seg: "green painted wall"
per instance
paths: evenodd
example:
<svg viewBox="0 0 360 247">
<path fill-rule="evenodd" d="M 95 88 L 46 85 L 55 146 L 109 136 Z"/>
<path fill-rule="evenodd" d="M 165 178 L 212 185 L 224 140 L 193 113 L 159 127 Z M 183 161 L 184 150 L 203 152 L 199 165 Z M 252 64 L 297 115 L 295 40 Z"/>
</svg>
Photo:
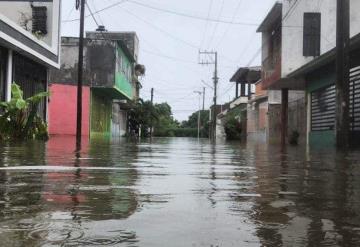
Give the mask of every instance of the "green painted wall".
<svg viewBox="0 0 360 247">
<path fill-rule="evenodd" d="M 323 147 L 328 147 L 335 146 L 336 142 L 335 130 L 330 130 L 328 131 L 314 131 L 310 132 L 309 136 L 309 140 L 310 146 Z"/>
<path fill-rule="evenodd" d="M 314 91 L 334 84 L 336 79 L 335 70 L 330 66 L 325 68 L 317 70 L 313 73 L 307 76 L 306 79 L 307 86 L 306 87 L 306 92 L 310 94 Z M 310 146 L 323 147 L 328 147 L 335 146 L 336 142 L 335 130 L 331 130 L 327 131 L 311 131 L 309 134 L 309 142 Z"/>
<path fill-rule="evenodd" d="M 330 85 L 335 84 L 336 79 L 336 75 L 334 69 L 330 68 L 326 68 L 318 70 L 316 72 L 306 77 L 306 85 L 307 83 L 306 90 L 309 94 L 310 93 L 316 90 Z"/>
<path fill-rule="evenodd" d="M 119 46 L 117 49 L 118 54 L 117 59 L 117 63 L 115 75 L 115 88 L 125 95 L 128 99 L 132 99 L 133 97 L 133 90 L 131 80 L 131 64 L 129 60 L 125 54 Z M 121 58 L 121 62 L 120 64 L 120 60 Z M 130 69 L 130 73 L 129 75 L 129 71 Z"/>
<path fill-rule="evenodd" d="M 106 137 L 110 137 L 111 133 L 111 126 L 112 104 L 112 100 L 105 95 L 100 92 L 96 89 L 91 89 L 91 101 L 90 132 L 90 136 L 93 137 L 99 136 Z"/>
</svg>

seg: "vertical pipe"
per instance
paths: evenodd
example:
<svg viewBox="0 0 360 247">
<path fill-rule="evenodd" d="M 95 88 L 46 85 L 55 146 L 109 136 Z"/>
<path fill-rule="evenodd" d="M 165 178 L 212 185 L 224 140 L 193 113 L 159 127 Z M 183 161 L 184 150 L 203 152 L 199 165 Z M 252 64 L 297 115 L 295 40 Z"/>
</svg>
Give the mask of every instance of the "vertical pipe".
<svg viewBox="0 0 360 247">
<path fill-rule="evenodd" d="M 346 149 L 349 145 L 349 132 L 350 128 L 349 113 L 349 39 L 350 41 L 349 28 L 350 21 L 349 14 L 349 0 L 337 0 L 337 19 L 336 42 L 336 111 L 336 143 L 337 147 Z"/>
<path fill-rule="evenodd" d="M 237 81 L 236 83 L 236 91 L 235 95 L 236 99 L 238 98 L 239 94 L 239 85 Z"/>
<path fill-rule="evenodd" d="M 13 82 L 13 51 L 9 49 L 8 51 L 7 66 L 6 84 L 6 90 L 5 101 L 8 102 L 11 100 L 11 86 Z"/>
<path fill-rule="evenodd" d="M 281 145 L 283 148 L 286 144 L 286 142 L 288 123 L 288 89 L 283 89 L 281 90 L 282 96 L 281 101 Z"/>
<path fill-rule="evenodd" d="M 79 151 L 81 148 L 82 123 L 82 96 L 83 74 L 83 59 L 84 37 L 84 23 L 85 5 L 85 1 L 87 0 L 79 0 L 81 1 L 80 10 L 80 25 L 79 44 L 78 65 L 78 75 L 77 96 L 77 116 L 76 137 L 76 149 Z"/>
</svg>

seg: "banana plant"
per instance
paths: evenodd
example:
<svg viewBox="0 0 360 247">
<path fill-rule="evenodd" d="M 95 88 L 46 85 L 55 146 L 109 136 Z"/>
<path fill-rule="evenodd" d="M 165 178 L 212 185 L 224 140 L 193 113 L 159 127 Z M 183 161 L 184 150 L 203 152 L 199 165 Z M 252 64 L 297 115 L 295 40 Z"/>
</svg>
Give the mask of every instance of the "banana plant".
<svg viewBox="0 0 360 247">
<path fill-rule="evenodd" d="M 0 139 L 37 139 L 48 139 L 47 128 L 46 123 L 36 114 L 38 106 L 42 99 L 50 95 L 48 92 L 42 92 L 35 95 L 26 99 L 23 98 L 23 92 L 17 83 L 13 83 L 11 87 L 11 93 L 12 97 L 9 102 L 0 102 L 0 108 L 2 108 L 3 113 L 0 117 Z"/>
</svg>

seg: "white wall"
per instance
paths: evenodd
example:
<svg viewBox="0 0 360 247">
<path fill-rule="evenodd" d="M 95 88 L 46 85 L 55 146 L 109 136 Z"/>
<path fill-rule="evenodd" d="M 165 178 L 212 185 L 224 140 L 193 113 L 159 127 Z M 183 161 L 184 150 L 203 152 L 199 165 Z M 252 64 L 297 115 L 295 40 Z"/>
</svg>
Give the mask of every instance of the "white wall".
<svg viewBox="0 0 360 247">
<path fill-rule="evenodd" d="M 336 43 L 336 0 L 283 0 L 283 17 L 282 40 L 282 77 L 286 76 L 290 73 L 299 68 L 313 59 L 313 57 L 303 57 L 303 16 L 305 12 L 321 12 L 321 54 L 323 54 L 335 47 Z M 352 37 L 360 32 L 360 0 L 350 0 L 351 7 L 350 10 L 350 33 Z M 288 11 L 294 3 L 295 6 L 290 12 Z"/>
<path fill-rule="evenodd" d="M 47 26 L 48 34 L 47 34 L 40 38 L 36 37 L 32 34 L 31 29 L 32 24 L 31 20 L 27 24 L 28 31 L 23 23 L 24 19 L 31 19 L 32 13 L 30 2 L 20 2 L 0 1 L 0 20 L 6 23 L 28 37 L 34 42 L 40 45 L 52 53 L 58 56 L 59 50 L 60 28 L 60 20 L 61 0 L 54 0 L 53 2 L 33 3 L 34 6 L 47 6 Z M 28 53 L 31 48 L 28 48 Z"/>
</svg>

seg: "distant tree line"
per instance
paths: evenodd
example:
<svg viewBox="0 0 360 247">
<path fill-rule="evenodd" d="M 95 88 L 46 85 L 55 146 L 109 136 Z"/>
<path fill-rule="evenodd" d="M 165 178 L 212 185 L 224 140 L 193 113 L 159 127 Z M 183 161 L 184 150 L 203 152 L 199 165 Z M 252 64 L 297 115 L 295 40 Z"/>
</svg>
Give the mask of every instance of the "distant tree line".
<svg viewBox="0 0 360 247">
<path fill-rule="evenodd" d="M 141 137 L 149 137 L 150 135 L 151 125 L 153 129 L 153 136 L 158 137 L 197 137 L 198 119 L 198 112 L 194 112 L 187 121 L 180 123 L 173 117 L 171 106 L 165 102 L 163 103 L 153 104 L 149 101 L 144 101 L 140 99 L 129 113 L 129 124 L 132 131 L 141 133 Z M 201 111 L 201 137 L 208 137 L 209 127 L 209 111 Z"/>
</svg>

